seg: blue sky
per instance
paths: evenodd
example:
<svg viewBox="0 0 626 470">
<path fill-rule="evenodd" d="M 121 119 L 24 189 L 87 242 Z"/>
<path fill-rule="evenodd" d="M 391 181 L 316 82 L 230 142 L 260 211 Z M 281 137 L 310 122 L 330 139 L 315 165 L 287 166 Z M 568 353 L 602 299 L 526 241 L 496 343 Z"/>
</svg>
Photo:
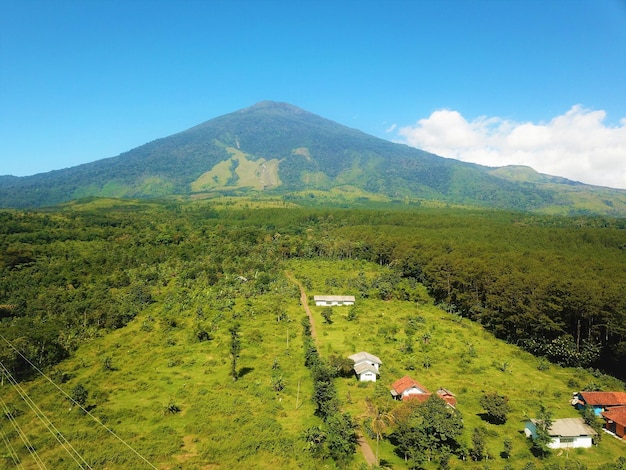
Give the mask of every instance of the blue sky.
<svg viewBox="0 0 626 470">
<path fill-rule="evenodd" d="M 262 100 L 285 101 L 340 123 L 386 139 L 413 145 L 445 156 L 490 165 L 527 164 L 540 171 L 595 184 L 626 188 L 626 0 L 289 0 L 184 0 L 180 1 L 0 0 L 0 174 L 27 175 L 76 165 L 112 156 Z"/>
</svg>

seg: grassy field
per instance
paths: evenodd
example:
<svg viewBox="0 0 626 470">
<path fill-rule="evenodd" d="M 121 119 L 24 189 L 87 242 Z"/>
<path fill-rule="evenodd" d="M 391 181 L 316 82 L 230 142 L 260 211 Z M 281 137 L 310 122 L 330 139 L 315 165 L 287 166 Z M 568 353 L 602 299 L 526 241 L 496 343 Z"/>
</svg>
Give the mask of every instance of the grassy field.
<svg viewBox="0 0 626 470">
<path fill-rule="evenodd" d="M 530 445 L 523 432 L 525 419 L 535 417 L 541 403 L 552 412 L 554 419 L 580 416 L 569 403 L 573 392 L 595 384 L 606 389 L 622 389 L 622 384 L 607 376 L 597 377 L 586 371 L 550 365 L 511 345 L 497 339 L 473 322 L 447 313 L 429 303 L 387 302 L 371 298 L 357 301 L 357 318 L 351 322 L 347 318 L 350 307 L 333 307 L 332 324 L 326 323 L 321 315 L 323 307 L 310 306 L 315 318 L 321 356 L 337 355 L 345 356 L 364 350 L 378 356 L 383 362 L 379 380 L 375 383 L 360 384 L 353 378 L 336 380 L 344 409 L 357 418 L 367 417 L 366 397 L 384 396 L 393 401 L 389 392 L 392 382 L 408 374 L 434 392 L 441 386 L 455 393 L 465 426 L 464 439 L 467 446 L 471 448 L 471 430 L 480 426 L 487 428 L 487 448 L 491 459 L 485 463 L 454 461 L 453 466 L 472 468 L 502 468 L 508 465 L 519 469 L 531 461 L 538 467 L 575 460 L 592 469 L 603 463 L 614 462 L 618 457 L 626 454 L 626 444 L 605 434 L 596 448 L 556 453 L 542 462 L 530 453 Z M 355 294 L 349 282 L 361 273 L 370 278 L 384 270 L 375 265 L 356 262 L 295 262 L 289 267 L 295 274 L 310 280 L 309 299 L 315 294 Z M 509 398 L 512 410 L 505 425 L 492 425 L 480 417 L 484 411 L 478 402 L 484 392 L 496 392 Z M 394 452 L 390 443 L 383 441 L 380 448 L 381 461 L 395 468 L 402 468 L 405 464 Z M 418 318 L 419 326 L 408 343 L 406 331 L 409 318 Z M 506 438 L 513 441 L 513 452 L 509 459 L 500 458 Z M 375 448 L 375 440 L 370 444 Z"/>
<path fill-rule="evenodd" d="M 268 293 L 253 297 L 236 297 L 228 308 L 219 309 L 205 291 L 165 285 L 153 294 L 156 301 L 124 328 L 112 332 L 80 348 L 73 357 L 47 373 L 53 383 L 42 378 L 23 384 L 23 388 L 60 432 L 93 468 L 122 469 L 134 468 L 187 469 L 238 468 L 334 468 L 333 462 L 316 462 L 304 451 L 303 430 L 321 422 L 314 414 L 311 375 L 303 364 L 301 320 L 304 316 L 297 287 L 285 277 L 273 282 Z M 592 469 L 626 454 L 626 445 L 605 434 L 597 447 L 569 452 L 554 452 L 545 462 L 534 457 L 523 434 L 524 420 L 535 415 L 541 402 L 558 418 L 579 416 L 569 404 L 572 392 L 593 384 L 608 390 L 623 386 L 614 379 L 589 372 L 550 365 L 495 338 L 476 324 L 431 305 L 424 293 L 422 302 L 381 301 L 373 290 L 368 298 L 357 297 L 356 318 L 348 321 L 349 307 L 333 307 L 332 324 L 324 321 L 321 307 L 312 306 L 320 353 L 323 358 L 365 350 L 383 359 L 381 374 L 377 383 L 361 384 L 354 378 L 335 378 L 343 409 L 361 421 L 367 416 L 366 397 L 390 397 L 390 384 L 407 373 L 433 391 L 443 386 L 456 394 L 465 425 L 463 440 L 469 448 L 472 429 L 483 425 L 487 430 L 487 448 L 491 459 L 485 462 L 451 460 L 452 468 L 522 468 L 530 462 L 539 467 L 575 461 Z M 310 300 L 316 294 L 356 294 L 354 286 L 359 278 L 372 280 L 386 269 L 372 263 L 317 260 L 287 262 L 285 268 L 305 285 Z M 6 409 L 15 410 L 16 421 L 48 468 L 71 469 L 80 467 L 6 383 L 1 392 Z M 482 419 L 479 400 L 484 392 L 496 392 L 508 396 L 513 409 L 505 425 L 492 425 Z M 238 380 L 232 380 L 228 325 L 240 321 L 242 348 L 237 362 Z M 35 468 L 34 461 L 7 419 L 2 422 L 2 433 L 15 447 L 24 468 Z M 406 468 L 387 439 L 380 442 L 380 461 L 391 468 Z M 88 391 L 87 414 L 71 404 L 59 388 L 69 395 L 79 383 Z M 511 459 L 500 458 L 505 438 L 513 441 Z M 207 329 L 213 338 L 200 342 L 195 334 L 199 324 Z M 352 468 L 364 467 L 363 456 L 356 454 Z M 10 455 L 4 454 L 0 463 L 10 468 Z M 285 388 L 277 392 L 274 386 L 279 377 Z M 407 336 L 410 318 L 415 332 Z"/>
<path fill-rule="evenodd" d="M 212 326 L 213 340 L 199 342 L 192 336 L 193 325 L 199 321 L 194 301 L 177 295 L 181 303 L 174 305 L 169 301 L 171 293 L 164 289 L 151 311 L 138 317 L 126 327 L 94 341 L 78 351 L 75 357 L 62 363 L 50 375 L 68 395 L 77 384 L 82 384 L 89 393 L 86 406 L 90 413 L 118 435 L 119 439 L 75 407 L 71 410 L 69 400 L 50 382 L 41 379 L 25 385 L 28 393 L 86 460 L 97 468 L 201 468 L 315 468 L 302 454 L 301 431 L 316 422 L 310 397 L 312 386 L 309 372 L 302 365 L 302 346 L 299 322 L 277 321 L 273 312 L 275 302 L 282 302 L 286 315 L 299 320 L 301 311 L 293 286 L 285 280 L 275 287 L 277 292 L 256 298 L 238 299 L 229 311 L 208 313 L 202 321 Z M 6 385 L 3 392 L 7 404 L 24 413 L 17 420 L 29 436 L 42 460 L 55 469 L 76 468 L 76 464 Z M 226 323 L 234 315 L 241 323 L 242 350 L 237 366 L 240 377 L 235 382 L 230 375 L 229 339 Z M 285 384 L 284 390 L 276 393 L 272 386 L 272 375 L 281 375 Z M 24 449 L 18 453 L 26 468 L 33 460 Z M 144 457 L 149 464 L 135 454 L 122 440 Z M 110 368 L 103 367 L 107 358 Z"/>
<path fill-rule="evenodd" d="M 278 159 L 273 159 L 267 160 L 260 158 L 253 161 L 249 160 L 246 154 L 235 148 L 227 147 L 226 149 L 232 157 L 217 164 L 209 171 L 204 173 L 195 181 L 191 183 L 191 187 L 192 191 L 197 192 L 206 191 L 218 188 L 224 189 L 224 187 L 241 188 L 253 188 L 261 191 L 265 187 L 272 187 L 280 185 L 280 180 L 278 176 Z"/>
</svg>

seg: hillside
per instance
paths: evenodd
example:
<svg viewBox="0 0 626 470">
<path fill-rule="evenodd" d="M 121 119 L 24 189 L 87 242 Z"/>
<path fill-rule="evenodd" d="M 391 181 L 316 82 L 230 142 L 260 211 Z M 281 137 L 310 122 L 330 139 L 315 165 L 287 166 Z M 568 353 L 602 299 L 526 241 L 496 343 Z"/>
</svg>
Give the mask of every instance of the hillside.
<svg viewBox="0 0 626 470">
<path fill-rule="evenodd" d="M 27 392 L 82 457 L 94 468 L 239 468 L 362 468 L 364 459 L 358 450 L 345 465 L 336 466 L 331 459 L 315 458 L 304 439 L 308 428 L 321 426 L 321 420 L 314 414 L 314 384 L 305 366 L 300 320 L 304 314 L 288 279 L 280 277 L 267 293 L 250 297 L 234 294 L 228 310 L 205 309 L 201 319 L 196 312 L 203 304 L 201 291 L 195 286 L 187 291 L 188 300 L 170 288 L 163 289 L 153 304 L 126 326 L 79 348 L 72 358 L 62 362 L 50 373 L 58 388 L 42 378 L 28 384 Z M 374 450 L 377 440 L 369 435 L 370 399 L 392 410 L 401 406 L 389 396 L 390 383 L 408 373 L 433 391 L 442 386 L 456 394 L 464 420 L 463 445 L 471 449 L 471 431 L 484 428 L 490 468 L 554 465 L 576 462 L 589 468 L 613 463 L 624 450 L 624 444 L 606 435 L 597 447 L 566 456 L 556 452 L 543 461 L 534 456 L 522 432 L 524 418 L 536 414 L 540 403 L 548 406 L 556 418 L 579 416 L 569 403 L 572 391 L 588 386 L 612 388 L 621 386 L 614 380 L 579 370 L 550 365 L 498 340 L 468 320 L 461 319 L 434 307 L 425 297 L 418 307 L 414 302 L 359 299 L 354 320 L 347 320 L 348 309 L 333 308 L 332 324 L 325 323 L 319 307 L 314 307 L 318 347 L 323 359 L 335 355 L 343 357 L 363 349 L 377 353 L 384 361 L 377 384 L 359 384 L 353 377 L 334 379 L 343 409 L 353 416 Z M 309 285 L 309 294 L 349 290 L 362 274 L 371 282 L 387 271 L 369 263 L 310 261 L 287 266 Z M 43 462 L 57 469 L 77 468 L 70 457 L 16 395 L 5 387 L 4 400 L 35 445 Z M 478 400 L 484 392 L 495 392 L 508 396 L 512 410 L 505 425 L 490 424 L 480 417 L 483 412 Z M 241 321 L 242 350 L 238 360 L 239 378 L 235 383 L 230 376 L 229 336 L 227 326 L 233 316 Z M 408 468 L 389 437 L 394 429 L 390 425 L 379 445 L 379 459 L 391 468 Z M 89 415 L 70 408 L 68 398 L 79 384 L 89 393 L 85 402 Z M 193 335 L 199 322 L 213 326 L 210 340 L 198 341 Z M 478 462 L 465 462 L 453 456 L 451 468 L 473 468 Z M 504 440 L 512 441 L 511 458 L 501 457 Z M 13 438 L 24 465 L 33 459 Z M 281 320 L 274 315 L 275 306 L 280 304 Z M 2 432 L 13 436 L 5 421 Z M 184 304 L 172 310 L 172 302 Z M 438 468 L 434 462 L 425 468 Z"/>
<path fill-rule="evenodd" d="M 353 440 L 355 430 L 364 436 L 383 462 L 394 468 L 407 468 L 396 432 L 408 422 L 386 424 L 377 440 L 373 420 L 388 412 L 403 417 L 402 406 L 390 399 L 389 384 L 408 373 L 432 391 L 442 386 L 456 394 L 463 423 L 448 450 L 434 446 L 421 466 L 434 470 L 447 455 L 451 468 L 507 468 L 572 466 L 612 470 L 625 445 L 607 435 L 592 449 L 537 457 L 521 433 L 523 419 L 534 416 L 543 404 L 555 418 L 578 416 L 568 400 L 579 389 L 624 390 L 624 383 L 605 372 L 623 373 L 626 338 L 624 293 L 626 238 L 623 220 L 588 217 L 571 218 L 492 211 L 386 205 L 383 209 L 309 209 L 286 205 L 281 198 L 270 200 L 228 198 L 193 202 L 97 199 L 44 210 L 0 211 L 0 318 L 3 413 L 0 429 L 6 438 L 2 464 L 20 462 L 29 469 L 39 457 L 49 468 L 76 468 L 76 463 L 59 443 L 62 434 L 92 468 L 360 468 L 364 462 Z M 360 385 L 351 375 L 340 375 L 342 357 L 366 349 L 384 361 L 377 384 Z M 317 294 L 352 294 L 358 299 L 354 309 L 312 307 L 315 335 L 309 336 L 296 280 L 302 284 L 309 298 Z M 511 410 L 505 424 L 495 424 L 485 419 L 480 397 L 495 392 L 508 396 Z M 476 428 L 484 437 L 484 457 L 470 462 Z M 55 425 L 54 434 L 36 413 L 19 395 L 27 395 Z M 502 456 L 505 440 L 513 446 L 510 455 Z M 28 361 L 50 378 L 42 378 Z M 22 383 L 11 387 L 11 376 Z M 20 428 L 30 443 L 20 440 Z"/>
<path fill-rule="evenodd" d="M 66 169 L 25 177 L 0 177 L 0 207 L 42 207 L 89 196 L 112 197 L 212 197 L 218 194 L 274 194 L 293 199 L 305 197 L 308 191 L 322 191 L 348 203 L 360 198 L 405 201 L 437 200 L 447 203 L 568 214 L 594 213 L 615 216 L 626 216 L 626 191 L 594 187 L 513 167 L 495 169 L 444 158 L 403 145 L 386 141 L 330 121 L 289 104 L 266 101 L 211 120 L 180 133 L 151 142 L 114 157 Z"/>
</svg>

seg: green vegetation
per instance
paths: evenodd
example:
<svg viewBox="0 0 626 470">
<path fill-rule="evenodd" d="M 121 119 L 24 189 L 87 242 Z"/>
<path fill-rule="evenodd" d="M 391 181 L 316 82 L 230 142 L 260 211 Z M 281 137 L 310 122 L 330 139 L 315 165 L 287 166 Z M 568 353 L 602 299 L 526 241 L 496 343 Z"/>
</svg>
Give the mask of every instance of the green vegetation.
<svg viewBox="0 0 626 470">
<path fill-rule="evenodd" d="M 235 322 L 229 329 L 231 339 L 230 344 L 231 368 L 231 376 L 234 382 L 239 376 L 239 372 L 237 368 L 237 359 L 239 358 L 241 350 L 241 341 L 239 335 L 240 326 L 238 322 Z"/>
<path fill-rule="evenodd" d="M 550 452 L 548 445 L 552 441 L 548 431 L 553 422 L 552 417 L 553 414 L 542 404 L 539 409 L 535 423 L 536 429 L 536 436 L 533 440 L 532 448 L 536 455 L 544 459 Z"/>
<path fill-rule="evenodd" d="M 435 460 L 448 460 L 450 452 L 458 452 L 461 445 L 458 440 L 462 434 L 464 426 L 461 414 L 458 410 L 447 406 L 443 400 L 435 396 L 431 397 L 423 403 L 416 401 L 406 403 L 396 412 L 396 424 L 392 438 L 398 442 L 398 450 L 408 462 L 409 468 L 423 468 L 427 462 Z M 444 466 L 443 462 L 439 462 Z"/>
<path fill-rule="evenodd" d="M 19 459 L 26 468 L 34 463 L 33 448 L 48 466 L 60 469 L 77 467 L 42 420 L 38 421 L 9 380 L 9 373 L 91 466 L 113 468 L 241 468 L 358 468 L 366 463 L 357 446 L 358 433 L 366 439 L 381 467 L 470 468 L 487 463 L 491 469 L 504 468 L 613 465 L 624 452 L 624 443 L 604 437 L 596 447 L 563 455 L 533 446 L 521 433 L 524 418 L 554 419 L 580 415 L 568 404 L 572 392 L 581 389 L 622 390 L 625 384 L 607 374 L 626 359 L 625 285 L 626 227 L 623 220 L 585 217 L 569 218 L 515 213 L 391 205 L 377 209 L 287 208 L 282 201 L 222 199 L 189 202 L 96 199 L 45 210 L 0 212 L 0 335 L 0 358 L 3 368 L 1 431 L 16 452 L 3 454 L 1 466 Z M 408 374 L 433 391 L 444 386 L 458 397 L 456 412 L 434 397 L 423 405 L 393 401 L 389 384 Z M 349 355 L 365 349 L 384 361 L 377 383 L 358 383 L 350 371 Z M 355 307 L 310 307 L 313 324 L 304 315 L 296 280 L 309 294 L 355 294 Z M 25 446 L 15 425 L 26 432 L 31 443 Z M 50 380 L 40 377 L 32 365 L 43 371 Z"/>
<path fill-rule="evenodd" d="M 72 389 L 71 396 L 71 400 L 72 404 L 75 404 L 82 408 L 85 406 L 88 395 L 88 391 L 79 383 Z"/>
<path fill-rule="evenodd" d="M 234 148 L 226 148 L 227 152 L 232 156 L 230 160 L 221 161 L 210 170 L 201 175 L 198 179 L 190 184 L 191 191 L 195 193 L 200 192 L 209 191 L 213 189 L 223 189 L 224 187 L 243 188 L 252 188 L 256 190 L 260 190 L 277 186 L 280 182 L 277 173 L 279 162 L 275 159 L 268 161 L 262 158 L 252 161 L 248 160 L 246 154 Z"/>
<path fill-rule="evenodd" d="M 41 207 L 87 197 L 154 197 L 189 198 L 235 195 L 257 198 L 269 195 L 304 205 L 319 201 L 353 207 L 369 201 L 417 205 L 427 202 L 530 211 L 552 214 L 578 215 L 593 214 L 621 217 L 626 216 L 626 191 L 585 185 L 564 179 L 539 174 L 530 169 L 517 167 L 491 168 L 440 157 L 417 149 L 383 140 L 343 126 L 285 103 L 262 102 L 248 108 L 213 119 L 180 133 L 153 141 L 114 157 L 62 170 L 25 177 L 0 177 L 0 207 L 9 208 Z"/>
<path fill-rule="evenodd" d="M 499 394 L 495 392 L 485 393 L 482 397 L 480 401 L 481 406 L 486 410 L 486 415 L 489 421 L 496 424 L 503 424 L 506 422 L 508 413 L 512 410 L 508 404 L 508 397 Z"/>
<path fill-rule="evenodd" d="M 358 425 L 349 414 L 340 412 L 340 403 L 333 380 L 337 376 L 338 370 L 320 357 L 315 344 L 309 319 L 305 318 L 303 322 L 304 348 L 304 357 L 306 366 L 310 369 L 313 381 L 313 392 L 312 399 L 316 406 L 316 415 L 322 419 L 323 423 L 311 427 L 305 430 L 302 436 L 306 444 L 306 448 L 316 460 L 329 460 L 343 467 L 352 461 L 357 446 L 358 438 L 356 431 Z"/>
<path fill-rule="evenodd" d="M 358 321 L 348 321 L 350 307 L 336 308 L 335 320 L 331 325 L 323 322 L 322 312 L 325 307 L 311 307 L 317 328 L 318 346 L 324 357 L 347 356 L 361 350 L 367 350 L 383 360 L 380 378 L 376 383 L 359 383 L 352 377 L 334 379 L 343 410 L 360 419 L 363 431 L 375 453 L 378 445 L 381 464 L 405 469 L 412 458 L 408 447 L 399 447 L 397 436 L 399 427 L 410 425 L 401 421 L 410 408 L 417 406 L 416 402 L 401 403 L 393 400 L 389 392 L 390 384 L 407 373 L 433 392 L 442 386 L 455 393 L 458 400 L 457 410 L 463 417 L 463 433 L 445 446 L 429 448 L 416 445 L 415 464 L 431 468 L 445 467 L 446 458 L 451 468 L 475 468 L 477 457 L 491 468 L 520 468 L 533 463 L 535 468 L 571 464 L 595 468 L 602 464 L 615 462 L 624 450 L 623 444 L 614 439 L 603 439 L 599 447 L 566 455 L 552 452 L 541 458 L 533 453 L 532 443 L 523 436 L 524 419 L 539 417 L 540 404 L 544 404 L 554 418 L 580 416 L 569 404 L 572 391 L 588 387 L 621 390 L 625 387 L 620 381 L 594 371 L 553 365 L 547 369 L 540 370 L 541 359 L 495 338 L 476 323 L 438 308 L 431 300 L 385 301 L 371 285 L 382 285 L 377 279 L 390 273 L 388 267 L 373 263 L 347 259 L 339 260 L 290 260 L 288 269 L 301 279 L 309 279 L 312 293 L 329 293 L 328 280 L 333 279 L 336 291 L 351 293 L 361 289 L 368 297 L 357 297 Z M 508 397 L 505 423 L 492 423 L 485 414 L 481 400 L 483 395 L 495 390 L 501 396 Z M 419 414 L 414 417 L 413 432 L 403 438 L 423 436 L 420 442 L 431 443 L 418 425 L 423 421 Z M 412 353 L 407 351 L 407 337 L 411 338 Z M 476 448 L 472 436 L 477 437 L 482 447 Z"/>
</svg>

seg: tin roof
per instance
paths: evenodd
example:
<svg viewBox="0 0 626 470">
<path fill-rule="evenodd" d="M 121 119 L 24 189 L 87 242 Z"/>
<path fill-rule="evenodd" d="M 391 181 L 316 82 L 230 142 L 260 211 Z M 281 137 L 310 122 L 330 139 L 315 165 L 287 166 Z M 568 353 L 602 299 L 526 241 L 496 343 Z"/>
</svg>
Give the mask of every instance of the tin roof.
<svg viewBox="0 0 626 470">
<path fill-rule="evenodd" d="M 366 362 L 362 362 L 360 363 L 355 365 L 354 368 L 355 373 L 360 376 L 362 374 L 368 371 L 378 375 L 378 372 L 375 367 L 370 364 Z"/>
<path fill-rule="evenodd" d="M 349 356 L 349 359 L 354 360 L 355 364 L 359 364 L 361 362 L 369 362 L 373 363 L 382 364 L 382 361 L 376 356 L 364 351 L 362 351 Z"/>
<path fill-rule="evenodd" d="M 356 301 L 354 296 L 344 295 L 315 295 L 314 298 L 315 301 L 325 301 L 348 302 L 352 302 Z"/>
<path fill-rule="evenodd" d="M 592 406 L 611 406 L 626 405 L 626 392 L 606 392 L 595 391 L 591 392 L 579 392 L 579 394 L 582 398 L 585 404 Z"/>
<path fill-rule="evenodd" d="M 558 419 L 553 421 L 548 431 L 550 436 L 570 437 L 585 436 L 590 436 L 598 434 L 593 429 L 584 422 L 583 418 L 566 418 L 562 419 Z M 535 424 L 539 421 L 535 419 L 530 420 Z"/>
</svg>

